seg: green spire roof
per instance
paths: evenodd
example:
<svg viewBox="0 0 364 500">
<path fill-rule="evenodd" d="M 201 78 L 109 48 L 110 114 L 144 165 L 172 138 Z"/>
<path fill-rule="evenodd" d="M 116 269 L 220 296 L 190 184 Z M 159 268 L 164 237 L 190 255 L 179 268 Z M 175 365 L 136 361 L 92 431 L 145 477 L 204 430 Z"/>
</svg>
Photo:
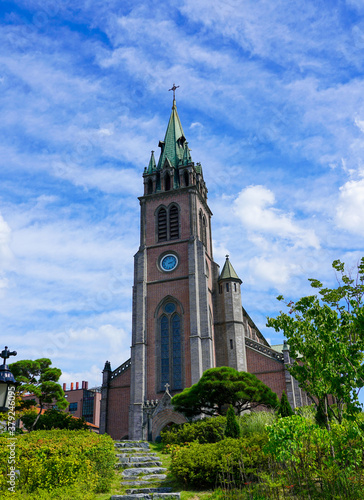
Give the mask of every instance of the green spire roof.
<svg viewBox="0 0 364 500">
<path fill-rule="evenodd" d="M 224 266 L 220 275 L 219 280 L 229 279 L 232 280 L 238 280 L 241 284 L 242 282 L 235 271 L 230 261 L 229 260 L 229 255 L 226 255 L 226 260 Z"/>
<path fill-rule="evenodd" d="M 151 156 L 148 167 L 147 166 L 146 173 L 148 173 L 149 174 L 156 170 L 156 164 L 154 156 L 154 151 L 151 151 Z"/>
<path fill-rule="evenodd" d="M 185 146 L 186 141 L 181 123 L 177 111 L 176 102 L 174 99 L 173 102 L 172 111 L 165 136 L 164 141 L 160 141 L 159 145 L 161 148 L 161 153 L 158 164 L 158 170 L 164 167 L 166 157 L 173 167 L 177 168 L 180 162 L 184 160 Z"/>
</svg>

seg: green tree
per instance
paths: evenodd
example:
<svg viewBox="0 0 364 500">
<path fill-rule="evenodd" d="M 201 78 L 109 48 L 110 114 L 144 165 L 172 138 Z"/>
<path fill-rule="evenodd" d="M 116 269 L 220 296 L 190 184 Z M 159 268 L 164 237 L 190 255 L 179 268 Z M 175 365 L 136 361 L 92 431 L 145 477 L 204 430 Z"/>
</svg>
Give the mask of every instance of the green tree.
<svg viewBox="0 0 364 500">
<path fill-rule="evenodd" d="M 358 398 L 359 389 L 364 385 L 364 367 L 363 362 L 364 340 L 364 317 L 363 306 L 364 284 L 364 259 L 362 257 L 354 276 L 345 270 L 344 264 L 338 259 L 332 263 L 337 275 L 338 286 L 334 288 L 325 288 L 320 281 L 310 278 L 311 286 L 319 291 L 320 297 L 314 296 L 303 297 L 295 303 L 291 301 L 286 305 L 290 308 L 288 314 L 281 312 L 277 318 L 268 318 L 267 326 L 273 327 L 277 331 L 283 331 L 290 347 L 291 357 L 295 360 L 287 368 L 299 383 L 300 387 L 308 393 L 323 413 L 326 427 L 330 431 L 330 417 L 335 417 L 340 424 L 345 412 L 350 417 L 360 409 Z M 334 397 L 335 405 L 329 405 L 330 395 Z M 277 300 L 284 300 L 281 295 Z"/>
<path fill-rule="evenodd" d="M 227 411 L 226 418 L 226 420 L 225 437 L 229 438 L 239 438 L 241 433 L 239 424 L 233 407 L 230 405 Z"/>
<path fill-rule="evenodd" d="M 239 414 L 244 410 L 253 408 L 260 405 L 274 407 L 278 406 L 279 402 L 276 394 L 254 375 L 246 372 L 239 372 L 233 368 L 227 367 L 220 367 L 206 370 L 199 381 L 191 387 L 185 389 L 179 394 L 172 398 L 172 403 L 176 411 L 182 412 L 188 417 L 192 417 L 203 413 L 207 415 L 218 415 L 225 414 L 227 407 L 231 404 Z"/>
<path fill-rule="evenodd" d="M 38 414 L 30 430 L 33 430 L 46 404 L 56 404 L 58 409 L 65 409 L 68 405 L 64 392 L 58 381 L 62 373 L 60 369 L 49 366 L 53 363 L 47 357 L 35 360 L 21 360 L 9 365 L 10 369 L 20 386 L 17 388 L 17 392 L 21 395 L 28 393 L 35 396 L 31 402 L 20 399 L 19 407 L 20 411 L 32 405 L 38 405 Z"/>
<path fill-rule="evenodd" d="M 289 402 L 286 394 L 285 391 L 283 391 L 280 402 L 278 413 L 281 417 L 288 417 L 293 415 L 294 413 Z"/>
<path fill-rule="evenodd" d="M 22 421 L 26 429 L 41 430 L 61 429 L 76 430 L 87 430 L 88 428 L 87 424 L 84 418 L 76 418 L 69 414 L 56 409 L 50 409 L 41 414 L 36 424 L 33 424 L 37 418 L 37 412 L 32 410 L 25 413 L 22 417 Z"/>
</svg>

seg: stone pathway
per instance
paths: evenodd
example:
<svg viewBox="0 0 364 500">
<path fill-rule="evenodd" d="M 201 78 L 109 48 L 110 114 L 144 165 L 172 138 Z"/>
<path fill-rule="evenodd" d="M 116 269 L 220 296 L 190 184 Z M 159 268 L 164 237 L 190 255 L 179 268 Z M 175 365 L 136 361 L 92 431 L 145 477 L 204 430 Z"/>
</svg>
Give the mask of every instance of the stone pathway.
<svg viewBox="0 0 364 500">
<path fill-rule="evenodd" d="M 123 469 L 122 474 L 123 482 L 120 484 L 133 487 L 126 489 L 125 495 L 115 495 L 111 496 L 111 500 L 117 500 L 121 499 L 128 500 L 138 499 L 153 500 L 170 500 L 180 499 L 180 493 L 173 493 L 171 487 L 163 486 L 163 482 L 166 482 L 167 474 L 166 476 L 167 469 L 162 467 L 162 463 L 158 459 L 156 453 L 150 453 L 149 442 L 127 441 L 116 442 L 115 446 L 120 453 L 116 454 L 119 460 L 118 467 Z"/>
</svg>

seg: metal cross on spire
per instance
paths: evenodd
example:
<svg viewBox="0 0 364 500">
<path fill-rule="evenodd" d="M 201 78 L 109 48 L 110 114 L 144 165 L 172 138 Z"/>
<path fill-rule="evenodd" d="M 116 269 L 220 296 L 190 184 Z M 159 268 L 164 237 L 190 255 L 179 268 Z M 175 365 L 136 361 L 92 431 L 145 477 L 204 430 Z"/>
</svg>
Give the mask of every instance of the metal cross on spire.
<svg viewBox="0 0 364 500">
<path fill-rule="evenodd" d="M 179 86 L 176 86 L 174 82 L 173 85 L 174 86 L 170 89 L 168 90 L 171 91 L 172 89 L 173 93 L 173 100 L 175 100 L 175 92 L 178 87 L 179 89 Z"/>
</svg>

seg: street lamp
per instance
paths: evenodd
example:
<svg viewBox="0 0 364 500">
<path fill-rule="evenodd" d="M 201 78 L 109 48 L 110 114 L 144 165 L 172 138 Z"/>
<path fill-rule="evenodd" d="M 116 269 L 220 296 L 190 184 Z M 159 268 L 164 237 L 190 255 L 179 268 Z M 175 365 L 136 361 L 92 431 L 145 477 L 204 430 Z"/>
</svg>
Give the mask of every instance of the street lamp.
<svg viewBox="0 0 364 500">
<path fill-rule="evenodd" d="M 7 412 L 9 409 L 9 401 L 11 394 L 15 395 L 15 389 L 17 384 L 15 379 L 9 368 L 6 363 L 6 360 L 11 356 L 16 356 L 18 352 L 14 351 L 10 352 L 7 346 L 5 346 L 5 349 L 1 352 L 0 356 L 3 360 L 3 364 L 0 367 L 0 412 Z"/>
</svg>

